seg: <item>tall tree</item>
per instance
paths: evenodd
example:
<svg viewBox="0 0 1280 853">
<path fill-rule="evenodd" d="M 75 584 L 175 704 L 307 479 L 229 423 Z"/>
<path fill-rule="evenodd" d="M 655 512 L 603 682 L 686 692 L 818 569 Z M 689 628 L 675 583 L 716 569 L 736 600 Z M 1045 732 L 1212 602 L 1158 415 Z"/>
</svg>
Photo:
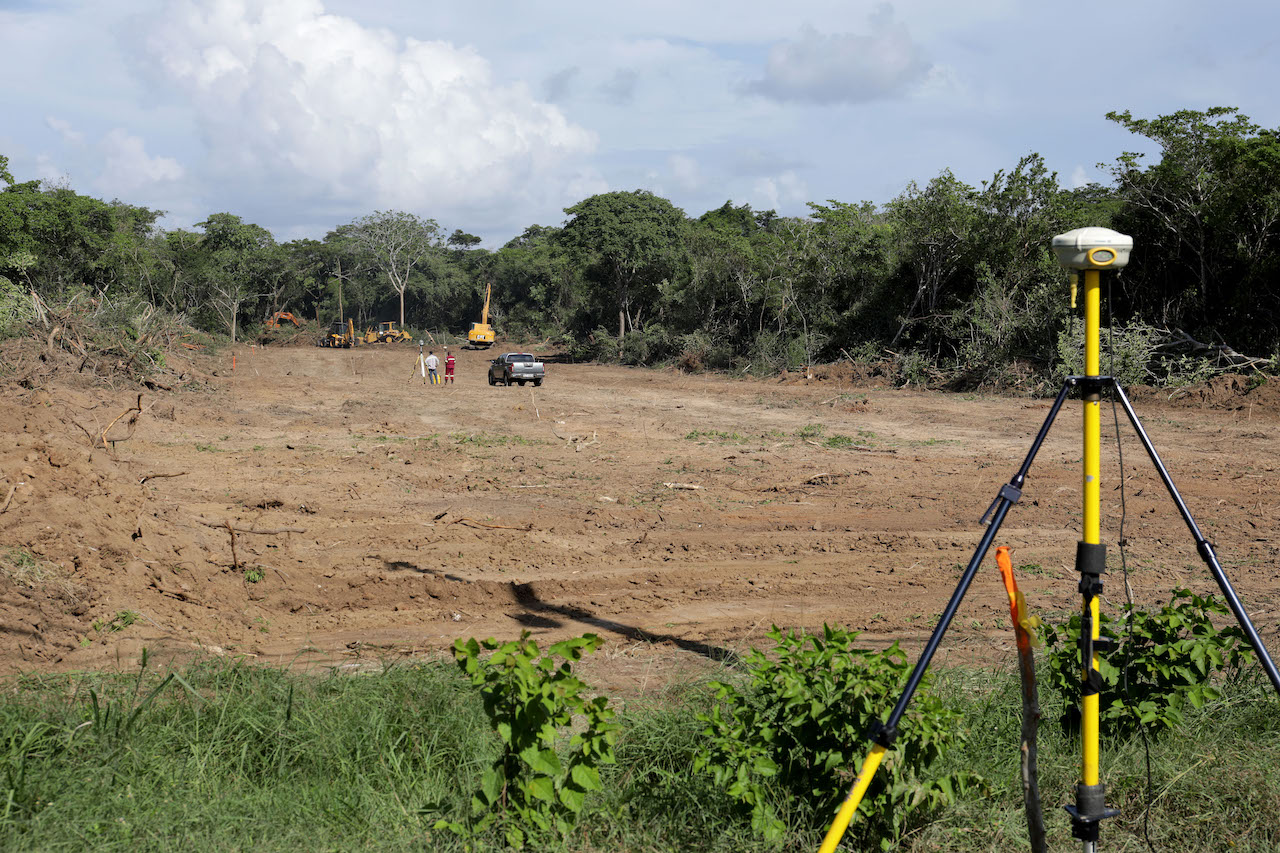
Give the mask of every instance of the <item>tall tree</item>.
<svg viewBox="0 0 1280 853">
<path fill-rule="evenodd" d="M 594 294 L 601 305 L 611 303 L 618 316 L 619 348 L 628 329 L 639 329 L 645 307 L 656 299 L 658 283 L 672 275 L 683 255 L 686 220 L 683 212 L 665 199 L 644 190 L 631 192 L 614 192 L 593 196 L 565 210 L 571 217 L 561 233 L 561 243 L 571 249 L 591 271 L 591 276 L 601 288 Z"/>
<path fill-rule="evenodd" d="M 403 327 L 405 314 L 404 295 L 410 284 L 412 273 L 425 265 L 430 255 L 439 248 L 440 227 L 436 221 L 400 211 L 382 211 L 357 220 L 350 226 L 349 235 L 386 277 L 391 289 L 399 296 L 399 320 Z"/>
<path fill-rule="evenodd" d="M 253 304 L 270 290 L 269 279 L 274 277 L 273 263 L 276 258 L 283 259 L 271 234 L 259 226 L 242 222 L 240 217 L 227 213 L 219 213 L 198 224 L 205 231 L 199 250 L 203 261 L 202 272 L 208 287 L 209 299 L 216 314 L 228 331 L 233 342 L 237 340 L 241 314 L 246 305 Z"/>
<path fill-rule="evenodd" d="M 1260 128 L 1235 108 L 1215 107 L 1205 111 L 1184 110 L 1152 119 L 1136 119 L 1128 112 L 1111 112 L 1107 118 L 1159 144 L 1160 161 L 1144 169 L 1143 155 L 1126 151 L 1111 168 L 1123 206 L 1116 222 L 1135 238 L 1135 255 L 1142 259 L 1142 269 L 1126 291 L 1136 307 L 1160 323 L 1213 329 L 1212 317 L 1253 345 L 1265 345 L 1276 340 L 1277 293 L 1273 284 L 1280 233 L 1280 132 Z"/>
<path fill-rule="evenodd" d="M 975 190 L 946 170 L 922 189 L 912 182 L 902 194 L 888 204 L 887 210 L 894 229 L 900 259 L 907 272 L 912 296 L 890 345 L 894 347 L 915 324 L 936 318 L 945 304 L 949 286 L 970 269 L 971 234 L 976 219 Z M 931 322 L 924 322 L 925 339 L 935 337 Z"/>
</svg>

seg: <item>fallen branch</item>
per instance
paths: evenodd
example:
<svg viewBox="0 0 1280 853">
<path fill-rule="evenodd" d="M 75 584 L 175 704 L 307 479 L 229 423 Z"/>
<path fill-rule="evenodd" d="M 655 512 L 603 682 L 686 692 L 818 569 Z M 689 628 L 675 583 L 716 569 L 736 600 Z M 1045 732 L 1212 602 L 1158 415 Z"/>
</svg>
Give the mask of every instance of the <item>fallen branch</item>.
<svg viewBox="0 0 1280 853">
<path fill-rule="evenodd" d="M 449 522 L 450 524 L 465 523 L 471 525 L 489 529 L 507 529 L 528 532 L 533 529 L 532 523 L 522 527 L 518 526 L 498 525 L 490 524 L 466 517 L 462 517 Z"/>
<path fill-rule="evenodd" d="M 234 571 L 239 571 L 240 567 L 236 550 L 236 533 L 249 534 L 272 535 L 290 532 L 302 533 L 306 531 L 299 528 L 281 528 L 268 530 L 236 528 L 230 521 L 219 524 L 213 523 L 199 519 L 194 520 L 206 526 L 217 529 L 224 529 L 228 531 L 230 539 L 230 545 Z"/>
<path fill-rule="evenodd" d="M 1171 339 L 1160 345 L 1163 349 L 1188 351 L 1192 355 L 1207 358 L 1211 357 L 1220 365 L 1225 362 L 1226 367 L 1259 370 L 1270 366 L 1271 359 L 1245 355 L 1224 344 L 1207 344 L 1197 340 L 1182 329 L 1175 329 L 1167 333 Z"/>
<path fill-rule="evenodd" d="M 101 439 L 104 449 L 112 449 L 108 444 L 107 434 L 118 421 L 130 413 L 134 413 L 127 422 L 128 432 L 124 437 L 110 439 L 113 446 L 115 442 L 127 440 L 132 437 L 139 417 L 143 410 L 142 405 L 142 399 L 143 395 L 139 392 L 136 404 L 115 418 L 102 432 Z"/>
<path fill-rule="evenodd" d="M 670 489 L 679 490 L 701 490 L 705 488 L 701 485 L 673 482 L 667 482 L 662 484 Z"/>
<path fill-rule="evenodd" d="M 2 506 L 0 506 L 0 514 L 3 514 L 8 508 L 12 500 L 18 484 L 16 484 L 11 485 L 6 498 Z"/>
<path fill-rule="evenodd" d="M 206 521 L 202 519 L 194 519 L 199 523 L 208 527 L 219 529 L 227 529 L 236 533 L 247 534 L 270 535 L 276 535 L 286 533 L 306 533 L 305 529 L 292 527 L 287 527 L 272 529 L 242 528 L 234 527 L 229 521 L 221 523 L 214 523 Z"/>
<path fill-rule="evenodd" d="M 184 476 L 189 472 L 180 472 L 176 473 L 153 473 L 145 475 L 139 479 L 139 484 L 141 485 L 146 483 L 150 479 L 179 477 L 180 476 Z"/>
</svg>

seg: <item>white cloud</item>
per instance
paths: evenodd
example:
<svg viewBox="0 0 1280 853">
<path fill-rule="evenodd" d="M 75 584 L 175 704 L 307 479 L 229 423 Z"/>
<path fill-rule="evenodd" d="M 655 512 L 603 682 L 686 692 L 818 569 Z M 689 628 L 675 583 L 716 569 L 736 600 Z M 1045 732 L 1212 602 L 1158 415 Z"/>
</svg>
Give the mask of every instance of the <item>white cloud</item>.
<svg viewBox="0 0 1280 853">
<path fill-rule="evenodd" d="M 793 170 L 787 170 L 777 175 L 760 179 L 754 182 L 751 204 L 756 210 L 776 209 L 801 204 L 809 198 L 807 185 Z"/>
<path fill-rule="evenodd" d="M 891 6 L 883 5 L 870 18 L 870 34 L 848 33 L 824 35 L 809 25 L 802 27 L 796 40 L 779 42 L 770 49 L 763 78 L 751 81 L 747 90 L 780 101 L 803 101 L 819 103 L 858 103 L 900 96 L 927 79 L 931 66 L 902 23 L 895 22 Z"/>
<path fill-rule="evenodd" d="M 117 127 L 106 134 L 99 145 L 103 155 L 103 170 L 94 183 L 101 191 L 118 196 L 127 196 L 154 188 L 155 184 L 181 180 L 185 175 L 185 170 L 176 160 L 166 157 L 148 155 L 143 140 Z"/>
<path fill-rule="evenodd" d="M 668 159 L 668 169 L 677 187 L 686 192 L 697 190 L 703 185 L 703 179 L 697 161 L 691 157 L 683 154 L 673 154 Z"/>
<path fill-rule="evenodd" d="M 52 129 L 60 135 L 64 142 L 76 146 L 80 146 L 84 144 L 85 140 L 85 135 L 81 132 L 75 130 L 70 122 L 49 115 L 45 120 L 47 126 Z"/>
<path fill-rule="evenodd" d="M 35 170 L 36 178 L 46 185 L 70 185 L 70 177 L 49 155 L 42 153 L 35 156 Z"/>
<path fill-rule="evenodd" d="M 536 101 L 523 84 L 503 86 L 495 82 L 488 62 L 473 51 L 439 41 L 401 40 L 388 31 L 365 28 L 351 19 L 325 14 L 318 0 L 186 0 L 170 3 L 145 34 L 148 59 L 196 110 L 212 170 L 225 181 L 304 196 L 380 207 L 431 208 L 561 192 L 573 177 L 558 170 L 564 158 L 590 151 L 595 141 L 588 131 L 570 124 L 556 107 Z"/>
</svg>

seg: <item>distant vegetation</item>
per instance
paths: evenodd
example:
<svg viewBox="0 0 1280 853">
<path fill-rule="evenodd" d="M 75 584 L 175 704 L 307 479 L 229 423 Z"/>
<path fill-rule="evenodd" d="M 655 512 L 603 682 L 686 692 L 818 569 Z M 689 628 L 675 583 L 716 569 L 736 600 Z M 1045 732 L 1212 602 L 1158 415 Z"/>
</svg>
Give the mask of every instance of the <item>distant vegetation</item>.
<svg viewBox="0 0 1280 853">
<path fill-rule="evenodd" d="M 31 312 L 30 291 L 54 303 L 78 294 L 139 298 L 204 330 L 240 338 L 281 309 L 326 325 L 341 314 L 363 325 L 396 318 L 414 328 L 460 333 L 480 315 L 486 281 L 493 284 L 492 318 L 501 333 L 545 339 L 579 359 L 769 373 L 843 359 L 884 365 L 901 382 L 953 386 L 1050 384 L 1075 360 L 1079 334 L 1071 322 L 1066 277 L 1048 251 L 1052 235 L 1083 225 L 1107 226 L 1135 237 L 1134 259 L 1108 295 L 1114 338 L 1129 381 L 1162 382 L 1200 378 L 1219 369 L 1268 369 L 1280 351 L 1280 138 L 1229 107 L 1143 119 L 1112 112 L 1107 118 L 1160 146 L 1158 162 L 1122 152 L 1110 167 L 1111 183 L 1065 190 L 1036 153 L 974 187 L 946 171 L 886 202 L 813 202 L 806 217 L 786 217 L 731 202 L 694 218 L 647 190 L 598 194 L 567 208 L 563 225 L 532 225 L 498 250 L 480 249 L 475 235 L 405 212 L 380 211 L 337 226 L 323 238 L 278 243 L 268 231 L 229 212 L 212 213 L 192 231 L 157 228 L 162 211 L 84 196 L 65 186 L 17 181 L 0 158 L 0 335 L 14 331 Z"/>
</svg>

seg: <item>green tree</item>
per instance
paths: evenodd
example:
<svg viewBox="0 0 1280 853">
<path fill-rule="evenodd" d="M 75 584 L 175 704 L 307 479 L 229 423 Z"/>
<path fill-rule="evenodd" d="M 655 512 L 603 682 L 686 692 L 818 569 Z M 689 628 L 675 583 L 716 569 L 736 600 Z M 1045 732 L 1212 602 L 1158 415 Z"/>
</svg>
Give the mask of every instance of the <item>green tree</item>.
<svg viewBox="0 0 1280 853">
<path fill-rule="evenodd" d="M 592 298 L 602 311 L 617 310 L 620 345 L 628 329 L 641 329 L 645 310 L 656 302 L 659 284 L 673 275 L 682 261 L 686 220 L 683 212 L 668 201 L 645 190 L 614 192 L 593 196 L 565 210 L 571 217 L 561 233 L 561 242 L 574 253 L 585 268 L 587 279 L 593 283 Z"/>
<path fill-rule="evenodd" d="M 237 340 L 240 318 L 246 306 L 252 306 L 270 290 L 270 281 L 282 265 L 283 256 L 270 233 L 257 225 L 244 223 L 239 216 L 220 212 L 197 224 L 205 232 L 199 248 L 201 259 L 201 272 L 208 287 L 207 296 L 210 305 L 230 335 L 233 342 Z"/>
<path fill-rule="evenodd" d="M 972 267 L 972 237 L 977 215 L 975 190 L 958 179 L 948 169 L 921 189 L 914 182 L 899 196 L 888 204 L 887 211 L 894 230 L 897 257 L 911 295 L 909 302 L 902 307 L 900 324 L 889 345 L 896 346 L 917 326 L 923 327 L 919 341 L 938 350 L 937 320 L 951 301 L 952 290 Z"/>
<path fill-rule="evenodd" d="M 1156 142 L 1160 149 L 1160 161 L 1144 168 L 1142 153 L 1124 152 L 1110 169 L 1123 204 L 1116 225 L 1135 238 L 1135 269 L 1126 273 L 1125 294 L 1132 309 L 1160 325 L 1182 325 L 1210 333 L 1227 327 L 1247 345 L 1275 346 L 1280 295 L 1274 286 L 1280 237 L 1280 132 L 1261 128 L 1232 107 L 1215 107 L 1205 111 L 1184 110 L 1152 119 L 1134 118 L 1128 111 L 1107 113 L 1108 118 L 1136 134 Z"/>
<path fill-rule="evenodd" d="M 491 313 L 505 317 L 506 327 L 522 329 L 545 335 L 564 333 L 572 324 L 573 316 L 581 307 L 585 299 L 578 265 L 560 242 L 561 229 L 534 224 L 491 255 L 482 277 L 476 278 L 472 293 L 468 296 L 466 316 L 477 319 L 484 299 L 483 279 L 493 282 Z"/>
</svg>

